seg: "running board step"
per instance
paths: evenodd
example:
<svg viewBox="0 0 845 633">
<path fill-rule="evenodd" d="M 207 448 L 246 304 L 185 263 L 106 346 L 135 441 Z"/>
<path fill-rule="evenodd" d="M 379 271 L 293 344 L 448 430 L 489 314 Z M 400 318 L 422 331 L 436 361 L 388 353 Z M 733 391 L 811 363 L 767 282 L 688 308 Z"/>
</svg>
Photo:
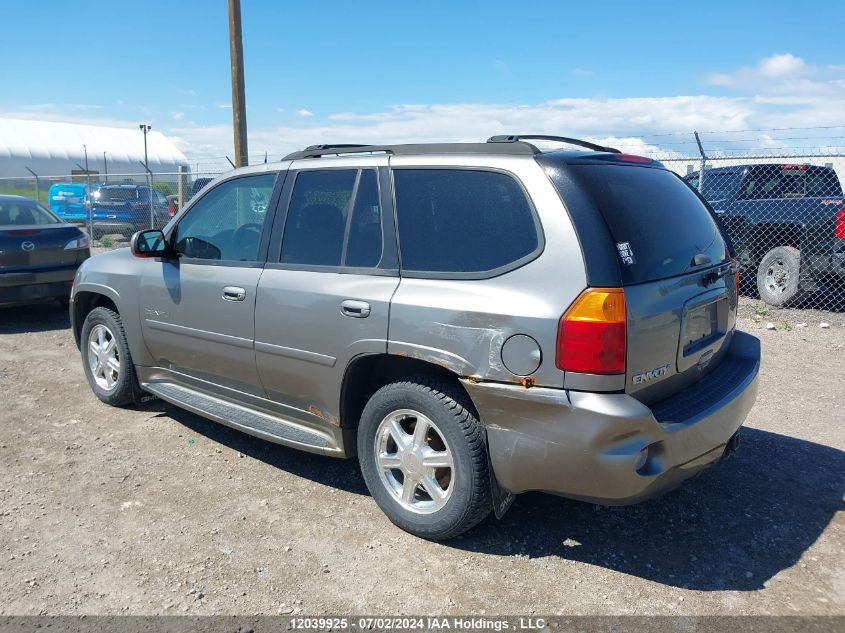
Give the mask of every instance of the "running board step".
<svg viewBox="0 0 845 633">
<path fill-rule="evenodd" d="M 142 384 L 143 389 L 170 403 L 227 426 L 269 441 L 286 445 L 304 450 L 324 454 L 337 455 L 343 450 L 330 436 L 289 420 L 259 412 L 244 407 L 174 383 L 157 381 Z"/>
</svg>

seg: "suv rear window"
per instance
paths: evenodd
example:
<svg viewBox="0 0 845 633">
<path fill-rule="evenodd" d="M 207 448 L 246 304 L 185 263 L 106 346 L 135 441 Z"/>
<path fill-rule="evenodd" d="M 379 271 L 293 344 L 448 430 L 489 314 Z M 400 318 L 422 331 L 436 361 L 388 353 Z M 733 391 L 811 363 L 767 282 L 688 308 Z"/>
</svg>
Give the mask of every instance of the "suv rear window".
<svg viewBox="0 0 845 633">
<path fill-rule="evenodd" d="M 596 165 L 573 165 L 570 172 L 582 187 L 602 216 L 618 251 L 623 284 L 632 284 L 676 276 L 693 270 L 693 258 L 699 254 L 707 255 L 713 264 L 723 261 L 725 254 L 725 242 L 713 217 L 695 193 L 679 178 L 668 170 L 647 167 Z"/>
<path fill-rule="evenodd" d="M 512 176 L 499 172 L 459 169 L 395 169 L 394 173 L 396 208 L 403 271 L 426 273 L 489 273 L 527 261 L 539 248 L 538 226 L 532 209 L 521 186 Z"/>
<path fill-rule="evenodd" d="M 100 187 L 98 191 L 95 195 L 96 199 L 116 202 L 121 201 L 135 200 L 139 198 L 139 190 L 135 188 L 113 187 Z"/>
<path fill-rule="evenodd" d="M 811 197 L 842 197 L 843 194 L 839 180 L 835 172 L 832 168 L 820 167 L 812 167 L 808 167 L 806 189 L 806 196 Z"/>
</svg>

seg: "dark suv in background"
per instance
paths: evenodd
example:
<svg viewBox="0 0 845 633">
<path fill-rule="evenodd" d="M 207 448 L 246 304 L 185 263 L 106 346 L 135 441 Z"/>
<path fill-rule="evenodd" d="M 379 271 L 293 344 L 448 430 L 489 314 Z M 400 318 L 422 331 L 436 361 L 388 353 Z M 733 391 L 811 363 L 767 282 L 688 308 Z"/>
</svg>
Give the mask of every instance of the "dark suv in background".
<svg viewBox="0 0 845 633">
<path fill-rule="evenodd" d="M 91 195 L 94 239 L 106 234 L 120 234 L 129 237 L 138 230 L 150 228 L 162 228 L 171 218 L 168 201 L 165 196 L 157 190 L 144 185 L 126 184 L 103 184 Z"/>
<path fill-rule="evenodd" d="M 704 173 L 702 194 L 710 203 L 728 231 L 743 266 L 756 275 L 756 286 L 761 299 L 774 306 L 783 306 L 796 299 L 800 293 L 814 291 L 825 285 L 845 290 L 845 202 L 841 185 L 833 167 L 798 164 L 752 164 L 706 169 Z M 701 172 L 693 172 L 685 177 L 686 182 L 695 189 L 699 188 Z"/>
<path fill-rule="evenodd" d="M 427 539 L 450 538 L 468 529 L 493 511 L 500 517 L 515 494 L 536 489 L 603 504 L 631 504 L 665 492 L 737 448 L 739 428 L 755 400 L 760 353 L 758 340 L 735 329 L 738 293 L 733 256 L 709 208 L 682 180 L 657 162 L 582 141 L 554 138 L 592 151 L 541 151 L 526 137 L 507 136 L 483 143 L 374 146 L 317 146 L 290 155 L 281 162 L 237 169 L 210 184 L 161 231 L 147 230 L 133 236 L 131 247 L 101 254 L 84 264 L 76 279 L 70 312 L 87 379 L 98 398 L 116 407 L 137 401 L 145 392 L 229 426 L 275 442 L 329 456 L 357 457 L 370 493 L 392 522 Z"/>
</svg>

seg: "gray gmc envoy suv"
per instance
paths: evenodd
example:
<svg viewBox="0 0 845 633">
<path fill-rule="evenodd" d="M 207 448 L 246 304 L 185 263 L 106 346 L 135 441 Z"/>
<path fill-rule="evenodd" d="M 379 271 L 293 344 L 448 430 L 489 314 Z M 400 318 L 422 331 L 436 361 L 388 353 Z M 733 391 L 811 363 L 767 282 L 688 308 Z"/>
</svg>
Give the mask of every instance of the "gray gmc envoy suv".
<svg viewBox="0 0 845 633">
<path fill-rule="evenodd" d="M 70 313 L 85 372 L 96 397 L 113 406 L 129 405 L 149 394 L 223 424 L 270 441 L 329 456 L 358 459 L 368 490 L 389 519 L 404 530 L 428 539 L 447 539 L 466 531 L 493 511 L 501 517 L 516 494 L 534 489 L 601 504 L 631 504 L 663 493 L 722 458 L 737 446 L 739 428 L 755 400 L 760 355 L 758 339 L 736 330 L 737 271 L 730 244 L 706 202 L 677 176 L 655 161 L 571 138 L 502 135 L 481 143 L 374 146 L 322 145 L 291 154 L 278 163 L 236 169 L 208 184 L 164 229 L 135 233 L 129 249 L 120 249 L 86 260 L 75 277 Z M 537 139 L 579 146 L 579 151 L 540 151 Z"/>
</svg>

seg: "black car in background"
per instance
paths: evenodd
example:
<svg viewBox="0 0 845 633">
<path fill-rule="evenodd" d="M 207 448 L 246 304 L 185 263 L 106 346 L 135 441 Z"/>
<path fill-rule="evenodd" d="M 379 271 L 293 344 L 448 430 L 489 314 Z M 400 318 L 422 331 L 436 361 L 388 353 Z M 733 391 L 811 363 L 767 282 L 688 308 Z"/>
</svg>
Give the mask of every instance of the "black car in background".
<svg viewBox="0 0 845 633">
<path fill-rule="evenodd" d="M 128 184 L 106 184 L 101 186 L 92 195 L 93 234 L 95 238 L 108 234 L 120 234 L 129 237 L 138 230 L 153 228 L 162 228 L 171 218 L 168 208 L 168 202 L 164 195 L 154 188 L 142 185 Z"/>
<path fill-rule="evenodd" d="M 68 300 L 73 280 L 80 264 L 90 256 L 90 240 L 87 234 L 77 227 L 66 222 L 34 200 L 19 196 L 0 195 L 0 305 L 54 298 L 65 304 Z"/>
<path fill-rule="evenodd" d="M 831 289 L 845 289 L 845 197 L 838 177 L 833 167 L 801 164 L 750 164 L 705 169 L 702 194 L 712 206 L 730 235 L 737 253 L 746 270 L 754 273 L 760 298 L 772 306 L 786 306 L 804 293 L 809 293 L 824 287 Z M 698 190 L 700 173 L 695 171 L 684 178 L 691 187 Z"/>
</svg>

